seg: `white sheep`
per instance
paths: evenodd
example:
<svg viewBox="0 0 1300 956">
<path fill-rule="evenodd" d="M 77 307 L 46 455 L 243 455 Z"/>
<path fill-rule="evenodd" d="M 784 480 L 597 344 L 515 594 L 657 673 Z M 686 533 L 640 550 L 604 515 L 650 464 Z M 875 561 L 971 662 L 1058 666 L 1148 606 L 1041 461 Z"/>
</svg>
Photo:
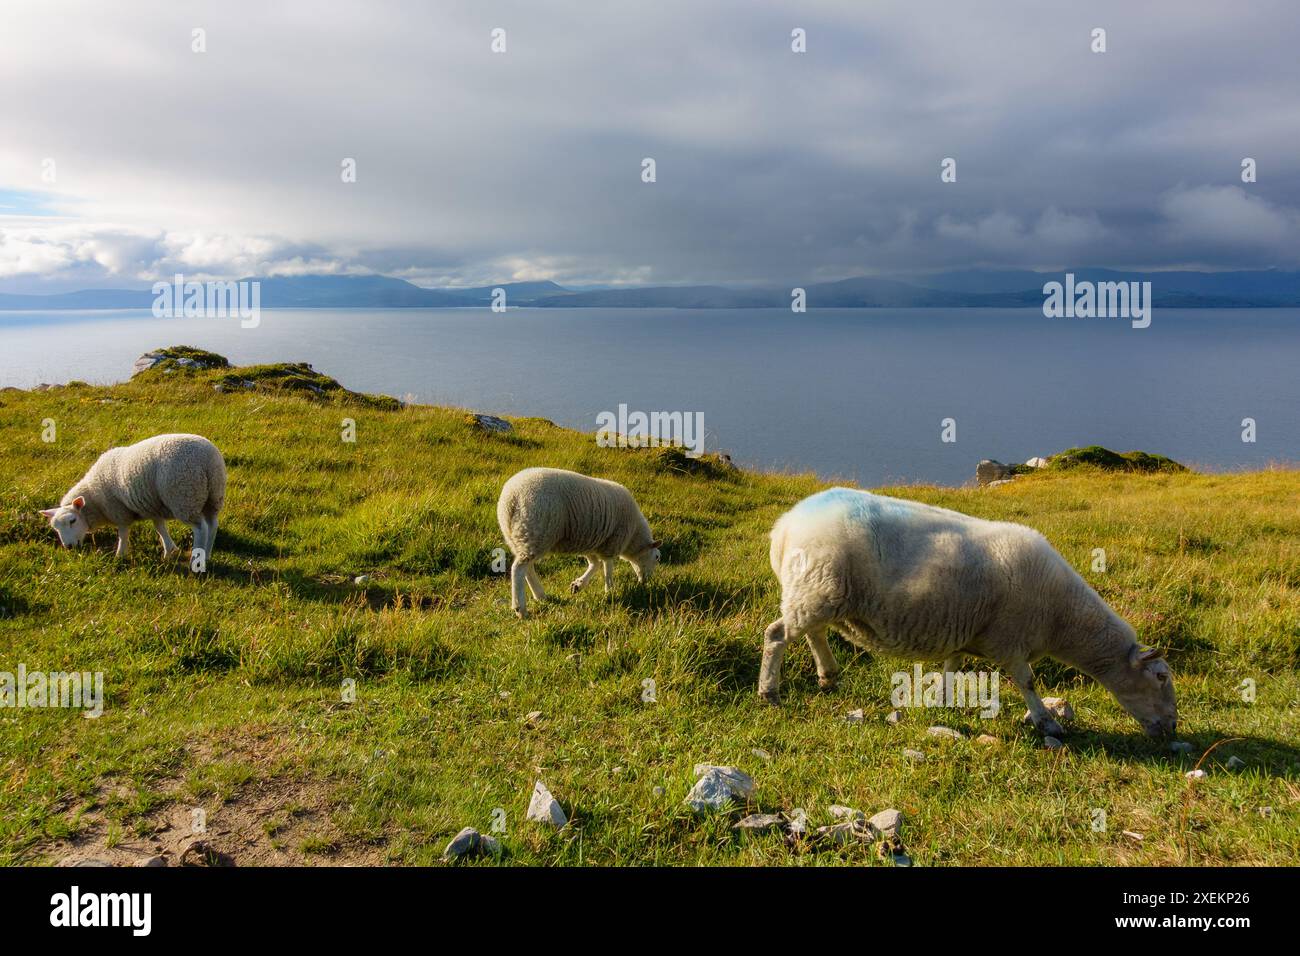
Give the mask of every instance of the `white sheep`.
<svg viewBox="0 0 1300 956">
<path fill-rule="evenodd" d="M 498 523 L 514 558 L 511 571 L 512 607 L 521 619 L 527 617 L 525 585 L 537 601 L 546 597 L 534 564 L 548 553 L 582 554 L 589 561 L 586 569 L 570 586 L 575 594 L 592 578 L 599 560 L 603 568 L 606 594 L 612 589 L 614 561 L 617 557 L 630 562 L 640 583 L 648 581 L 660 558 L 660 542 L 654 539 L 647 522 L 629 491 L 620 484 L 557 468 L 527 468 L 515 474 L 503 486 L 497 506 Z"/>
<path fill-rule="evenodd" d="M 106 451 L 63 498 L 60 507 L 41 511 L 59 536 L 63 547 L 77 547 L 88 532 L 103 526 L 115 526 L 118 534 L 117 558 L 127 557 L 130 524 L 142 519 L 152 519 L 162 544 L 165 559 L 178 549 L 165 526 L 168 519 L 184 521 L 194 529 L 193 548 L 202 550 L 205 560 L 211 556 L 218 525 L 218 514 L 225 500 L 226 468 L 220 451 L 207 438 L 186 434 L 165 434 L 149 438 L 135 444 Z"/>
<path fill-rule="evenodd" d="M 1037 532 L 1022 525 L 976 519 L 947 509 L 838 487 L 808 497 L 779 519 L 771 532 L 770 561 L 782 587 L 782 615 L 766 629 L 759 685 L 760 698 L 777 703 L 781 664 L 789 640 L 805 636 L 814 656 L 821 687 L 833 687 L 840 671 L 827 641 L 827 628 L 833 626 L 855 644 L 886 655 L 922 661 L 944 661 L 944 672 L 955 672 L 964 654 L 990 659 L 1008 672 L 1026 699 L 1034 725 L 1048 735 L 1059 736 L 1061 729 L 1035 692 L 1030 663 L 1048 655 L 1082 671 L 1106 687 L 1150 735 L 1174 733 L 1176 705 L 1170 670 L 1161 652 L 1140 647 L 1132 630 Z"/>
</svg>

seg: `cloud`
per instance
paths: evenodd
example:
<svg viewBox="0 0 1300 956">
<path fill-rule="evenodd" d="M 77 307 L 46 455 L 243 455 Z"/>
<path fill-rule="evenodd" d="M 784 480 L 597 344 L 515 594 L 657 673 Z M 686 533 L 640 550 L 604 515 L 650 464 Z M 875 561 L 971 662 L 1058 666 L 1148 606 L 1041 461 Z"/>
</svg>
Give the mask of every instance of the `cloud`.
<svg viewBox="0 0 1300 956">
<path fill-rule="evenodd" d="M 929 7 L 912 3 L 812 0 L 793 7 L 724 0 L 717 3 L 595 4 L 581 0 L 432 5 L 416 0 L 344 5 L 292 0 L 250 7 L 211 0 L 137 0 L 123 9 L 88 0 L 10 2 L 0 40 L 0 83 L 21 93 L 0 102 L 0 189 L 40 197 L 46 228 L 0 215 L 0 277 L 125 280 L 176 267 L 235 277 L 265 269 L 380 270 L 430 283 L 476 283 L 523 276 L 573 282 L 769 281 L 981 265 L 1056 267 L 1062 265 L 1257 267 L 1298 264 L 1293 221 L 1300 202 L 1300 112 L 1279 92 L 1300 87 L 1299 26 L 1288 0 L 1256 0 L 1250 18 L 1213 0 L 1096 1 L 1086 13 L 1034 0 Z M 1258 158 L 1261 182 L 1241 187 L 1239 159 Z M 1110 53 L 1089 52 L 1090 29 L 1106 23 Z M 939 160 L 957 158 L 959 182 L 940 183 Z M 507 53 L 491 53 L 489 30 L 507 29 Z M 790 52 L 792 27 L 807 30 L 808 53 Z M 658 182 L 641 182 L 641 160 L 656 158 Z M 207 53 L 191 52 L 193 28 L 206 29 Z M 356 159 L 357 182 L 341 181 L 343 159 Z M 56 160 L 57 181 L 43 180 L 44 159 Z"/>
</svg>

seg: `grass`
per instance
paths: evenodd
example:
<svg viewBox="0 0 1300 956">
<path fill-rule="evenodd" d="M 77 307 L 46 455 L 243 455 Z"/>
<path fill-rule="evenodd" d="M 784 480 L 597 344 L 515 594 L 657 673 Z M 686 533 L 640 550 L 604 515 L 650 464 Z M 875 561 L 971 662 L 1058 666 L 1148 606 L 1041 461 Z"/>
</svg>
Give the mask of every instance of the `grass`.
<svg viewBox="0 0 1300 956">
<path fill-rule="evenodd" d="M 656 449 L 610 449 L 539 419 L 517 419 L 510 435 L 471 427 L 462 410 L 358 402 L 347 390 L 259 386 L 262 376 L 223 370 L 143 375 L 128 384 L 0 394 L 0 669 L 103 671 L 107 701 L 98 720 L 71 710 L 0 710 L 0 863 L 56 862 L 71 848 L 163 839 L 166 822 L 205 808 L 211 845 L 220 850 L 223 820 L 265 845 L 251 861 L 432 863 L 462 826 L 490 829 L 495 808 L 505 810 L 504 864 L 879 864 L 870 847 L 788 848 L 777 834 L 744 836 L 729 827 L 745 810 L 699 818 L 682 805 L 697 761 L 736 765 L 756 778 L 752 811 L 805 810 L 813 826 L 829 823 L 829 804 L 904 811 L 903 841 L 916 864 L 1293 864 L 1300 839 L 1300 678 L 1300 473 L 1109 472 L 1086 464 L 1026 476 L 994 489 L 895 488 L 886 492 L 1040 529 L 1150 644 L 1168 647 L 1180 700 L 1180 737 L 1196 745 L 1188 757 L 1146 738 L 1101 688 L 1058 664 L 1039 667 L 1047 692 L 1068 697 L 1079 714 L 1065 751 L 1044 751 L 1008 681 L 1001 716 L 985 722 L 972 711 L 908 711 L 898 726 L 888 725 L 890 674 L 912 664 L 875 658 L 832 638 L 844 670 L 839 690 L 819 693 L 807 648 L 791 648 L 780 709 L 755 700 L 761 633 L 780 603 L 765 536 L 778 514 L 823 485 L 811 476 L 754 474 Z M 207 434 L 226 454 L 230 484 L 215 555 L 204 577 L 162 559 L 149 523 L 134 528 L 131 558 L 115 563 L 110 530 L 79 551 L 62 551 L 35 511 L 53 505 L 104 449 L 170 430 Z M 610 600 L 596 586 L 568 595 L 582 559 L 552 556 L 540 568 L 551 598 L 525 623 L 510 614 L 506 579 L 494 572 L 495 498 L 505 477 L 536 463 L 575 469 L 627 483 L 665 544 L 660 575 L 643 587 L 622 567 Z M 541 777 L 573 821 L 558 835 L 524 821 L 533 780 Z M 1201 763 L 1210 775 L 1193 786 L 1183 776 L 1213 743 L 1229 738 Z M 947 743 L 925 735 L 931 723 L 960 728 L 968 739 Z M 356 442 L 342 442 L 343 418 L 354 419 Z M 57 441 L 42 441 L 45 418 L 56 420 Z M 217 391 L 212 384 L 237 379 L 254 386 Z M 655 704 L 641 700 L 645 680 L 655 681 Z M 1096 548 L 1105 549 L 1106 571 L 1092 571 Z M 991 748 L 969 739 L 983 732 L 999 738 Z M 1106 830 L 1094 831 L 1095 809 L 1106 810 Z M 866 712 L 858 725 L 840 719 L 856 707 Z M 1254 680 L 1253 703 L 1237 688 Z"/>
</svg>

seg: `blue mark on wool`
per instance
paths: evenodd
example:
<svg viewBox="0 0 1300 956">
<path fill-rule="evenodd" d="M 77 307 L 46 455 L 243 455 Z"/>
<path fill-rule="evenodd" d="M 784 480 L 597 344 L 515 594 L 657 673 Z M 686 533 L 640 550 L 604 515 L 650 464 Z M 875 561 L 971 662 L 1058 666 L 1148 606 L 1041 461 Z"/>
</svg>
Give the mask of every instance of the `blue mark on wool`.
<svg viewBox="0 0 1300 956">
<path fill-rule="evenodd" d="M 794 514 L 809 518 L 840 511 L 846 519 L 869 524 L 883 516 L 900 514 L 906 511 L 906 503 L 891 498 L 878 496 L 847 488 L 832 488 L 805 498 L 793 510 Z"/>
</svg>

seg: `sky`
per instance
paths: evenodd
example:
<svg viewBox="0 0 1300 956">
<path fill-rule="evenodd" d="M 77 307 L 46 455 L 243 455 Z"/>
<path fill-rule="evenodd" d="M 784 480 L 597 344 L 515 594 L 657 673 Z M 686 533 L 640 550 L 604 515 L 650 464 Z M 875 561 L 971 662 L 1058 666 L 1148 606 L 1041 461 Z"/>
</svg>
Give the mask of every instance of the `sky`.
<svg viewBox="0 0 1300 956">
<path fill-rule="evenodd" d="M 1245 269 L 1300 266 L 1300 25 L 1294 0 L 1093 0 L 731 2 L 727 0 L 525 0 L 328 0 L 129 0 L 3 0 L 0 24 L 0 292 L 51 292 L 82 288 L 140 287 L 178 272 L 194 278 L 380 272 L 434 287 L 549 279 L 565 284 L 772 284 L 974 268 Z M 1241 182 L 1241 161 L 1255 159 L 1257 182 Z M 943 159 L 956 160 L 956 182 L 940 181 Z M 806 53 L 792 51 L 792 30 L 806 31 Z M 1106 53 L 1093 52 L 1093 29 L 1105 29 Z M 655 183 L 643 182 L 643 159 L 655 160 Z M 344 160 L 356 160 L 356 182 L 343 182 Z M 492 51 L 494 29 L 505 30 L 505 52 Z"/>
</svg>

